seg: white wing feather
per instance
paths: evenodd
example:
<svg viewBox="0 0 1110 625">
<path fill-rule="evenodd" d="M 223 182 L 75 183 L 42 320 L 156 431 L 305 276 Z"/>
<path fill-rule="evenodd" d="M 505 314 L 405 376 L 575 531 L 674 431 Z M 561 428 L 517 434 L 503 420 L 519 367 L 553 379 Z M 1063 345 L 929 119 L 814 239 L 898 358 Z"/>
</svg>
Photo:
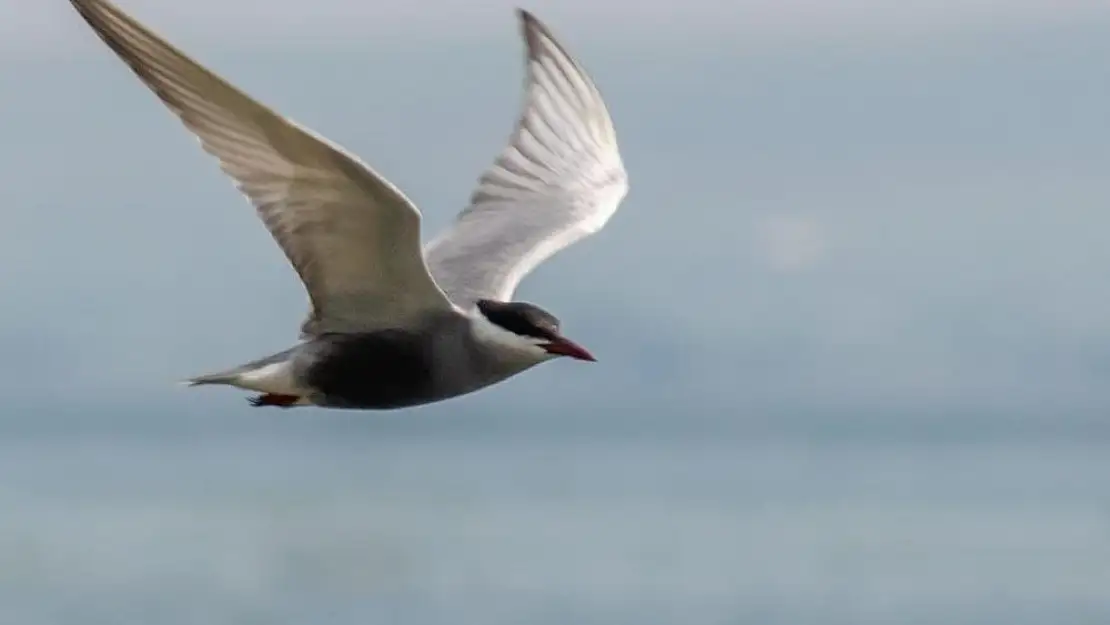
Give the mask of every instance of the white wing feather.
<svg viewBox="0 0 1110 625">
<path fill-rule="evenodd" d="M 457 305 L 469 309 L 477 299 L 509 300 L 520 280 L 536 266 L 560 250 L 601 229 L 616 210 L 628 191 L 627 175 L 620 158 L 613 124 L 598 88 L 581 67 L 543 24 L 526 11 L 518 10 L 527 51 L 526 100 L 509 145 L 482 176 L 467 208 L 461 212 L 453 226 L 428 245 L 424 251 L 436 282 Z"/>
<path fill-rule="evenodd" d="M 449 301 L 430 276 L 420 249 L 420 214 L 416 207 L 393 185 L 338 146 L 268 109 L 191 59 L 106 0 L 70 0 L 96 32 L 199 139 L 204 150 L 218 158 L 222 168 L 249 199 L 305 284 L 313 308 L 302 327 L 302 334 L 363 331 L 401 324 L 430 310 L 452 309 Z"/>
</svg>

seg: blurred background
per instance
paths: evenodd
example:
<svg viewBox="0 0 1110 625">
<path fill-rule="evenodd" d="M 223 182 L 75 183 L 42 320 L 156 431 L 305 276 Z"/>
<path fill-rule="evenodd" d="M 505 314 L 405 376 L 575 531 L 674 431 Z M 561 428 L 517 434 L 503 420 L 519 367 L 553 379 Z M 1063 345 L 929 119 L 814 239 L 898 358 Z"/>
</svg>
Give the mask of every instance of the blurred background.
<svg viewBox="0 0 1110 625">
<path fill-rule="evenodd" d="M 63 1 L 0 0 L 0 601 L 0 623 L 17 625 L 438 624 L 1078 625 L 1110 623 L 1110 179 L 1110 4 L 1085 0 L 644 0 L 541 0 L 530 5 L 596 77 L 615 118 L 633 189 L 607 229 L 540 266 L 517 294 L 561 316 L 566 332 L 600 357 L 596 366 L 557 361 L 477 394 L 420 409 L 389 413 L 253 410 L 236 390 L 182 390 L 176 380 L 271 353 L 292 343 L 307 303 L 294 274 L 250 208 L 199 146 Z M 251 0 L 121 0 L 121 6 L 252 95 L 358 153 L 423 208 L 427 237 L 448 224 L 505 141 L 520 103 L 521 47 L 510 3 Z"/>
</svg>

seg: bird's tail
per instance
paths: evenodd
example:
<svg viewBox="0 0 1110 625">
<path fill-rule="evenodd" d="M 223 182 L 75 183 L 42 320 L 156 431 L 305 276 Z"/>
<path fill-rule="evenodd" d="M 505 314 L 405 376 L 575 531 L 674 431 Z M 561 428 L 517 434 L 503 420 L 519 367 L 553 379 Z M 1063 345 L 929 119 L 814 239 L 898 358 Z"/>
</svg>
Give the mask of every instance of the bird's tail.
<svg viewBox="0 0 1110 625">
<path fill-rule="evenodd" d="M 237 369 L 201 375 L 181 381 L 181 384 L 188 387 L 193 387 L 203 385 L 233 385 L 238 378 L 242 371 Z"/>
<path fill-rule="evenodd" d="M 182 384 L 189 387 L 205 385 L 229 385 L 264 392 L 279 392 L 270 388 L 275 385 L 283 388 L 289 384 L 288 376 L 289 370 L 287 365 L 293 349 L 226 370 L 200 375 L 184 380 Z"/>
</svg>

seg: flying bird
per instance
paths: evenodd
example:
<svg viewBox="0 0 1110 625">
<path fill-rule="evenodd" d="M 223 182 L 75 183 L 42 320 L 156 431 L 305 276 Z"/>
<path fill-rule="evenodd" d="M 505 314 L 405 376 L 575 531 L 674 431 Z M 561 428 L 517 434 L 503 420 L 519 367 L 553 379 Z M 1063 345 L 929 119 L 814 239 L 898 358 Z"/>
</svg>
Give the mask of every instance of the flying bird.
<svg viewBox="0 0 1110 625">
<path fill-rule="evenodd" d="M 525 275 L 558 251 L 603 228 L 628 193 L 627 174 L 619 154 L 614 127 L 599 89 L 581 66 L 543 23 L 524 9 L 516 10 L 526 50 L 525 102 L 508 144 L 481 176 L 467 206 L 444 232 L 422 248 L 419 209 L 396 187 L 347 150 L 261 104 L 205 68 L 107 0 L 70 0 L 84 20 L 183 123 L 252 204 L 305 286 L 311 306 L 295 347 L 228 370 L 188 379 L 188 385 L 227 385 L 251 391 L 254 406 L 393 409 L 430 403 L 474 392 L 556 357 L 595 361 L 587 350 L 561 334 L 559 319 L 536 305 L 512 300 L 514 291 Z"/>
</svg>

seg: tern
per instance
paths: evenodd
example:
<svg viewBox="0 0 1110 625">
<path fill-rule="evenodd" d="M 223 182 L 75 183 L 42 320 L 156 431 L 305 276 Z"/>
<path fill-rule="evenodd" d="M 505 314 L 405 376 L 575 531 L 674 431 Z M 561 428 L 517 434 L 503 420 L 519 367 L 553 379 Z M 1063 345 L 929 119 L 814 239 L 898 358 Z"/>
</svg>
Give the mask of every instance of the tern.
<svg viewBox="0 0 1110 625">
<path fill-rule="evenodd" d="M 396 187 L 347 150 L 261 104 L 192 59 L 107 0 L 69 0 L 84 20 L 182 122 L 249 200 L 305 286 L 311 308 L 295 347 L 228 370 L 187 379 L 186 385 L 227 385 L 252 392 L 253 406 L 395 409 L 435 402 L 477 391 L 559 356 L 594 362 L 590 352 L 561 334 L 559 319 L 536 305 L 512 300 L 517 285 L 530 271 L 557 252 L 603 228 L 628 193 L 628 177 L 619 154 L 614 127 L 599 89 L 583 68 L 543 23 L 523 8 L 516 11 L 526 50 L 524 103 L 508 145 L 481 176 L 468 204 L 445 231 L 422 248 L 419 209 Z"/>
</svg>

